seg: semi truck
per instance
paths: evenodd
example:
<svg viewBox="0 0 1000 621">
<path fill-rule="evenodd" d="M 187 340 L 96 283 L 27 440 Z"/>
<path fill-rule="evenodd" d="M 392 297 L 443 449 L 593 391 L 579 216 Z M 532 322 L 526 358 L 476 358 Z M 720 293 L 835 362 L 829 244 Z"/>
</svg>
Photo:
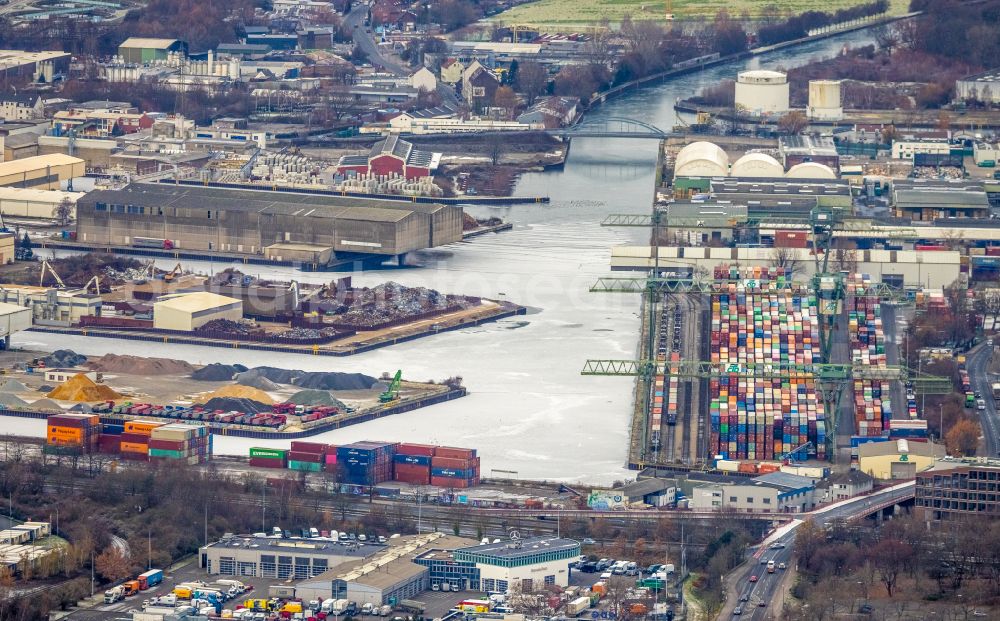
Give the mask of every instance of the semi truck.
<svg viewBox="0 0 1000 621">
<path fill-rule="evenodd" d="M 152 569 L 138 576 L 137 580 L 139 584 L 139 590 L 145 590 L 157 586 L 162 582 L 163 576 L 163 571 L 159 569 Z"/>
<path fill-rule="evenodd" d="M 576 616 L 588 609 L 591 605 L 591 601 L 589 597 L 579 597 L 567 603 L 565 612 L 567 616 Z"/>
<path fill-rule="evenodd" d="M 124 599 L 125 597 L 125 589 L 124 585 L 119 585 L 105 591 L 104 598 L 104 602 L 107 604 L 112 604 Z"/>
<path fill-rule="evenodd" d="M 132 237 L 132 246 L 143 248 L 154 248 L 170 250 L 175 247 L 173 240 L 159 238 L 137 237 Z"/>
</svg>

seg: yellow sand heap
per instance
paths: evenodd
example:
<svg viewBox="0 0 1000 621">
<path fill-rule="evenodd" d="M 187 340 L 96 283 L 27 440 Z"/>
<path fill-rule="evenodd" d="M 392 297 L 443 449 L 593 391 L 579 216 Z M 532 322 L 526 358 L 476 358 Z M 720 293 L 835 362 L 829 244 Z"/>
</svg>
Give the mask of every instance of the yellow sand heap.
<svg viewBox="0 0 1000 621">
<path fill-rule="evenodd" d="M 276 401 L 265 392 L 256 388 L 240 385 L 227 385 L 198 398 L 197 403 L 205 403 L 214 398 L 231 398 L 248 399 L 268 405 L 273 405 Z"/>
<path fill-rule="evenodd" d="M 105 385 L 96 383 L 84 374 L 76 374 L 47 394 L 47 397 L 58 400 L 81 402 L 92 402 L 121 399 L 122 395 Z"/>
</svg>

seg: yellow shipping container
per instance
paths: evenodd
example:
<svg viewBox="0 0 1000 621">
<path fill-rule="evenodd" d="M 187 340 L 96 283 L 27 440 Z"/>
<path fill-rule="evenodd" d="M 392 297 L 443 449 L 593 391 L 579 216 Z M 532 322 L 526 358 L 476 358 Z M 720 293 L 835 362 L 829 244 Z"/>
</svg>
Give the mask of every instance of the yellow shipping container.
<svg viewBox="0 0 1000 621">
<path fill-rule="evenodd" d="M 137 421 L 126 421 L 124 426 L 127 433 L 133 433 L 149 435 L 153 429 L 166 424 L 161 422 L 135 420 Z"/>
</svg>

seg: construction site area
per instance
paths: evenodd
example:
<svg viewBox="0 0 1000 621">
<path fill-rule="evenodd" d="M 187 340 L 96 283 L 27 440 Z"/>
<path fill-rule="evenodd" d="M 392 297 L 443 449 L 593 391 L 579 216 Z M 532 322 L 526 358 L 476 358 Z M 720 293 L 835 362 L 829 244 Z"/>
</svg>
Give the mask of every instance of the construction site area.
<svg viewBox="0 0 1000 621">
<path fill-rule="evenodd" d="M 348 276 L 319 285 L 265 280 L 230 268 L 209 276 L 187 272 L 180 263 L 169 271 L 156 268 L 153 262 L 92 253 L 36 262 L 21 262 L 0 269 L 0 300 L 33 308 L 33 330 L 79 335 L 321 355 L 342 356 L 524 313 L 524 308 L 509 302 L 442 293 L 435 290 L 388 282 L 372 287 L 355 287 Z"/>
</svg>

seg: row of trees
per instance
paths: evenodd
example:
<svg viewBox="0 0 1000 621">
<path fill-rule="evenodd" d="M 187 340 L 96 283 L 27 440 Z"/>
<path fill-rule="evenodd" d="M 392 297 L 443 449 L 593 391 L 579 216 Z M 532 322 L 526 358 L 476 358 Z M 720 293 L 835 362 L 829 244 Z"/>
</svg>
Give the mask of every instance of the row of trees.
<svg viewBox="0 0 1000 621">
<path fill-rule="evenodd" d="M 809 31 L 827 26 L 886 13 L 889 8 L 889 0 L 875 0 L 875 1 L 851 7 L 846 7 L 830 13 L 814 10 L 801 13 L 781 22 L 763 24 L 758 30 L 757 36 L 761 45 L 769 45 L 806 37 Z"/>
<path fill-rule="evenodd" d="M 914 516 L 898 517 L 878 528 L 836 523 L 826 529 L 809 520 L 797 529 L 795 548 L 800 579 L 793 592 L 799 602 L 798 612 L 802 612 L 803 604 L 808 604 L 809 618 L 820 621 L 851 612 L 855 604 L 879 597 L 902 601 L 940 601 L 959 606 L 980 606 L 1000 595 L 1000 522 L 984 517 L 971 517 L 938 523 L 929 531 L 926 523 Z"/>
</svg>

